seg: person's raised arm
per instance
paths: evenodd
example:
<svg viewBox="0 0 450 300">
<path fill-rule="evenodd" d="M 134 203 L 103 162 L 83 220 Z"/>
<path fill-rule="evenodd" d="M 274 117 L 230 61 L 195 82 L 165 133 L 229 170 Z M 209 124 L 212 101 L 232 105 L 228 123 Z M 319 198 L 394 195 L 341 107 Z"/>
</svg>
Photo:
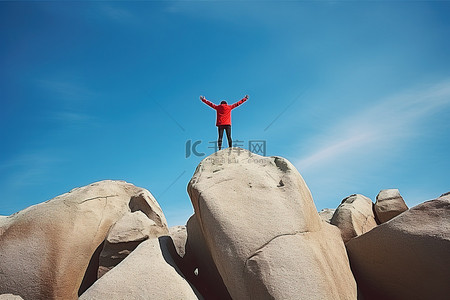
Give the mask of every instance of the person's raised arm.
<svg viewBox="0 0 450 300">
<path fill-rule="evenodd" d="M 206 99 L 204 96 L 200 96 L 200 100 L 206 104 L 214 109 L 216 109 L 217 105 L 216 105 L 213 103 L 207 100 Z"/>
<path fill-rule="evenodd" d="M 247 94 L 244 98 L 237 102 L 231 105 L 232 110 L 233 109 L 242 104 L 246 101 L 247 101 L 249 97 Z"/>
</svg>

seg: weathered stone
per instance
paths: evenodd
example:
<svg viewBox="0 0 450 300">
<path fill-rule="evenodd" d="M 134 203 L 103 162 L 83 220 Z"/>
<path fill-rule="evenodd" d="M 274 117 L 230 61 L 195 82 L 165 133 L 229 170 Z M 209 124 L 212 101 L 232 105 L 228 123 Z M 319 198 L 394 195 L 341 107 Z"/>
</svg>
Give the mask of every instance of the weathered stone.
<svg viewBox="0 0 450 300">
<path fill-rule="evenodd" d="M 6 227 L 8 222 L 7 218 L 9 217 L 5 216 L 0 216 L 0 237 L 4 232 L 5 230 L 6 232 Z M 10 294 L 5 294 L 8 295 Z"/>
<path fill-rule="evenodd" d="M 99 278 L 118 264 L 128 255 L 144 240 L 151 238 L 155 238 L 164 235 L 168 233 L 168 229 L 166 226 L 162 226 L 151 219 L 143 211 L 139 210 L 134 212 L 128 212 L 112 226 L 107 236 L 102 251 L 100 252 L 98 278 Z"/>
<path fill-rule="evenodd" d="M 9 294 L 1 294 L 0 296 L 0 300 L 19 300 L 23 299 L 23 298 L 17 295 Z"/>
<path fill-rule="evenodd" d="M 406 211 L 389 221 L 358 237 L 351 240 L 346 244 L 352 268 L 363 296 L 365 300 L 384 299 L 388 300 L 417 299 L 448 299 L 450 292 L 449 280 L 450 276 L 450 195 L 444 196 L 437 199 L 425 202 Z"/>
<path fill-rule="evenodd" d="M 312 199 L 311 194 L 302 177 L 291 163 L 280 157 L 263 157 L 238 148 L 229 148 L 215 153 L 202 161 L 199 165 L 188 186 L 188 191 L 198 219 L 201 231 L 219 272 L 233 299 L 356 299 L 356 285 L 350 270 L 344 245 L 340 237 L 338 229 L 321 221 Z"/>
<path fill-rule="evenodd" d="M 168 233 L 167 228 L 157 226 L 155 222 L 147 217 L 142 211 L 137 211 L 132 213 L 127 213 L 120 219 L 114 224 L 109 233 L 106 240 L 110 243 L 120 243 L 134 241 L 142 241 L 152 237 L 152 238 L 160 236 Z"/>
<path fill-rule="evenodd" d="M 173 241 L 177 254 L 180 258 L 183 258 L 185 254 L 186 249 L 187 237 L 187 233 L 186 226 L 182 226 L 178 225 L 180 226 L 174 226 L 169 228 L 169 234 Z"/>
<path fill-rule="evenodd" d="M 354 194 L 344 199 L 335 212 L 331 220 L 331 224 L 337 226 L 341 231 L 341 235 L 344 243 L 357 236 L 367 232 L 377 226 L 377 225 L 373 211 L 373 202 L 368 198 L 359 194 Z"/>
<path fill-rule="evenodd" d="M 332 209 L 326 208 L 319 211 L 319 215 L 323 221 L 327 221 L 325 222 L 330 223 L 333 215 L 336 210 L 337 209 Z"/>
<path fill-rule="evenodd" d="M 376 202 L 374 206 L 376 216 L 381 223 L 386 222 L 405 211 L 409 209 L 408 208 L 405 202 L 401 196 L 398 189 L 387 189 L 380 191 L 376 198 Z"/>
<path fill-rule="evenodd" d="M 80 296 L 79 300 L 87 300 L 94 299 L 98 300 L 123 299 L 147 299 L 151 300 L 156 299 L 160 300 L 183 299 L 202 299 L 182 276 L 178 268 L 174 262 L 169 252 L 167 242 L 169 237 L 163 236 L 164 237 L 150 239 L 143 242 L 129 255 L 118 265 L 99 279 L 84 293 Z"/>
<path fill-rule="evenodd" d="M 167 228 L 165 217 L 156 201 L 148 191 L 125 182 L 117 181 L 101 181 L 84 187 L 78 188 L 40 204 L 32 206 L 0 221 L 1 230 L 0 241 L 0 293 L 10 293 L 17 294 L 26 299 L 68 299 L 77 299 L 79 291 L 83 291 L 97 279 L 98 259 L 105 239 L 111 227 L 127 213 L 131 212 L 142 211 L 162 228 Z"/>
</svg>

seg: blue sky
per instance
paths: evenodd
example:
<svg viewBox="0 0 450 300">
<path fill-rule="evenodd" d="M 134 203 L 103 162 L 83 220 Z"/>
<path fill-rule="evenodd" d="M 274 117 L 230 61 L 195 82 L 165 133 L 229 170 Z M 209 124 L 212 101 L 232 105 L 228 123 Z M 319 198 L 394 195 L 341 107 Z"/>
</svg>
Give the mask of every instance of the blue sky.
<svg viewBox="0 0 450 300">
<path fill-rule="evenodd" d="M 216 103 L 223 99 L 234 102 L 249 94 L 249 101 L 233 111 L 233 140 L 240 140 L 246 149 L 250 140 L 266 140 L 267 156 L 277 155 L 289 159 L 299 170 L 312 192 L 317 209 L 337 207 L 343 198 L 354 193 L 361 193 L 373 199 L 381 189 L 398 188 L 410 207 L 449 191 L 450 125 L 450 1 L 227 1 L 75 2 L 0 2 L 0 102 L 0 215 L 8 215 L 33 204 L 42 202 L 77 187 L 105 179 L 121 179 L 150 190 L 162 207 L 170 226 L 184 224 L 193 211 L 185 188 L 202 157 L 186 156 L 186 141 L 202 141 L 197 149 L 209 155 L 213 153 L 210 142 L 216 139 L 215 112 L 198 100 L 201 94 Z"/>
</svg>

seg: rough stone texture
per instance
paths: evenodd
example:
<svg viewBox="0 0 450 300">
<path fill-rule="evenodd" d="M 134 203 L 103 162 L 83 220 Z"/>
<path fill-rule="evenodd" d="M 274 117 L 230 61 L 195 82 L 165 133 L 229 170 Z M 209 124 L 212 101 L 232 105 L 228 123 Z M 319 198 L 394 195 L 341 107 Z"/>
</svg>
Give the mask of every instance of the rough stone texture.
<svg viewBox="0 0 450 300">
<path fill-rule="evenodd" d="M 376 202 L 374 206 L 376 216 L 381 224 L 382 223 L 386 222 L 405 211 L 409 209 L 408 208 L 405 202 L 401 196 L 398 189 L 387 189 L 380 191 L 376 198 Z"/>
<path fill-rule="evenodd" d="M 79 300 L 89 300 L 94 299 L 98 300 L 123 299 L 152 299 L 164 300 L 181 299 L 185 300 L 192 299 L 203 299 L 196 295 L 194 290 L 185 279 L 181 276 L 179 271 L 169 253 L 168 246 L 174 246 L 167 244 L 169 237 L 165 236 L 163 237 L 150 239 L 143 242 L 125 259 L 118 265 L 94 283 L 85 293 L 80 296 Z"/>
<path fill-rule="evenodd" d="M 322 209 L 319 213 L 319 215 L 323 221 L 327 221 L 325 222 L 330 223 L 333 215 L 336 210 L 337 209 L 333 209 L 325 208 L 326 209 Z"/>
<path fill-rule="evenodd" d="M 156 201 L 148 191 L 125 182 L 115 181 L 102 181 L 81 188 L 77 188 L 67 193 L 40 204 L 32 206 L 6 218 L 0 219 L 0 254 L 0 293 L 11 293 L 20 295 L 26 299 L 77 299 L 78 293 L 85 290 L 97 278 L 98 259 L 103 243 L 111 227 L 127 213 L 142 211 L 162 228 L 167 228 L 165 217 Z"/>
<path fill-rule="evenodd" d="M 6 229 L 6 228 L 8 221 L 8 217 L 6 216 L 0 216 L 0 238 L 1 236 L 4 232 Z"/>
<path fill-rule="evenodd" d="M 110 243 L 120 243 L 134 241 L 142 241 L 147 239 L 151 237 L 157 237 L 167 232 L 167 228 L 161 227 L 157 225 L 154 221 L 150 219 L 141 211 L 137 211 L 132 213 L 127 213 L 119 220 L 113 225 L 106 239 Z"/>
<path fill-rule="evenodd" d="M 19 300 L 23 299 L 23 298 L 17 295 L 9 294 L 1 294 L 0 296 L 0 300 Z"/>
<path fill-rule="evenodd" d="M 450 194 L 434 200 L 428 201 L 412 208 L 393 219 L 358 237 L 353 239 L 346 244 L 352 268 L 363 296 L 365 300 L 385 299 L 389 300 L 400 299 L 448 299 L 450 294 Z"/>
<path fill-rule="evenodd" d="M 373 211 L 373 202 L 368 198 L 359 194 L 354 194 L 344 199 L 335 212 L 331 220 L 331 224 L 337 226 L 341 231 L 341 235 L 344 243 L 357 236 L 367 232 L 377 226 L 377 225 Z"/>
<path fill-rule="evenodd" d="M 309 190 L 300 174 L 291 163 L 280 157 L 263 157 L 238 148 L 229 148 L 217 152 L 202 161 L 199 165 L 188 186 L 188 190 L 200 227 L 211 255 L 233 299 L 356 299 L 356 285 L 350 269 L 344 245 L 340 237 L 339 230 L 321 220 L 317 212 Z"/>
<path fill-rule="evenodd" d="M 185 256 L 187 239 L 187 233 L 186 226 L 182 226 L 178 225 L 180 226 L 174 226 L 169 228 L 169 234 L 173 241 L 177 254 L 181 259 Z"/>
<path fill-rule="evenodd" d="M 112 226 L 107 236 L 102 250 L 100 254 L 99 262 L 98 279 L 118 264 L 138 246 L 142 241 L 151 238 L 155 238 L 167 234 L 168 230 L 167 226 L 162 226 L 151 219 L 142 211 L 138 210 L 133 212 L 128 212 Z"/>
</svg>

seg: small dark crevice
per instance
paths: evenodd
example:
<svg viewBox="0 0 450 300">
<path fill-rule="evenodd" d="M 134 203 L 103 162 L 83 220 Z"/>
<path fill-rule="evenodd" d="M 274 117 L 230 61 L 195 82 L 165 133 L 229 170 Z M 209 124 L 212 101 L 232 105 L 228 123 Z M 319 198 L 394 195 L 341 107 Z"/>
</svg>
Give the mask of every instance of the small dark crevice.
<svg viewBox="0 0 450 300">
<path fill-rule="evenodd" d="M 82 204 L 89 201 L 105 198 L 106 199 L 110 197 L 115 197 L 119 196 L 115 194 L 115 195 L 100 196 L 86 199 L 81 201 L 82 202 L 76 203 L 78 204 Z"/>
<path fill-rule="evenodd" d="M 278 157 L 274 157 L 274 162 L 275 164 L 281 171 L 286 172 L 290 170 L 290 169 L 287 163 L 284 158 Z"/>
<path fill-rule="evenodd" d="M 376 224 L 379 225 L 383 223 L 378 219 L 380 218 L 378 218 L 375 208 L 375 206 L 372 202 L 372 210 Z"/>
</svg>

